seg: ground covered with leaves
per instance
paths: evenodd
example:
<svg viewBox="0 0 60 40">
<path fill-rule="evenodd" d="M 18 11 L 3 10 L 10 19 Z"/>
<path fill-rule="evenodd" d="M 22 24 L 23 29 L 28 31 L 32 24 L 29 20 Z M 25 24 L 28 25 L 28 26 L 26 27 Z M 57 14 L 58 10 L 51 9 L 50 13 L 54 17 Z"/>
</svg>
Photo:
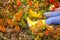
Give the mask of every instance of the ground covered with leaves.
<svg viewBox="0 0 60 40">
<path fill-rule="evenodd" d="M 54 25 L 48 26 L 44 26 L 42 24 L 38 24 L 35 28 L 35 26 L 32 26 L 32 28 L 29 28 L 27 21 L 28 21 L 27 18 L 28 17 L 32 20 L 34 21 L 39 20 L 43 20 L 47 18 L 43 15 L 45 11 L 46 12 L 50 11 L 49 8 L 51 4 L 49 3 L 53 1 L 43 0 L 0 0 L 0 40 L 60 40 L 60 25 Z M 42 25 L 42 26 L 40 26 L 38 25 Z M 38 13 L 36 14 L 33 13 Z M 34 11 L 31 11 L 32 10 Z M 36 29 L 36 30 L 35 31 L 35 29 Z"/>
</svg>

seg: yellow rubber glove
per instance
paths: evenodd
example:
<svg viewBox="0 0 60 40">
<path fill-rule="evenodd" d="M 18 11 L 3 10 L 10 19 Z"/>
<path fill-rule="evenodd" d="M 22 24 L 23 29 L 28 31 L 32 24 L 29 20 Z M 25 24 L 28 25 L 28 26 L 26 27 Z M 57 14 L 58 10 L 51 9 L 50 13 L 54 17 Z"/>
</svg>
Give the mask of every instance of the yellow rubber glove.
<svg viewBox="0 0 60 40">
<path fill-rule="evenodd" d="M 29 14 L 33 17 L 38 18 L 40 17 L 40 14 L 35 12 L 31 10 L 29 10 Z"/>
</svg>

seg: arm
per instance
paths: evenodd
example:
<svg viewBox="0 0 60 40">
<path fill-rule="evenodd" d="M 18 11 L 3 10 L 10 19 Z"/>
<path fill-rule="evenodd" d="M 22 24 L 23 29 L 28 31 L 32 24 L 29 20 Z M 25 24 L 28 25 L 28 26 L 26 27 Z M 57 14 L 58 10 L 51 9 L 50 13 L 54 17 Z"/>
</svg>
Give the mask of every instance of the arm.
<svg viewBox="0 0 60 40">
<path fill-rule="evenodd" d="M 55 11 L 53 12 L 46 12 L 45 11 L 44 16 L 48 17 L 46 18 L 53 17 L 60 16 L 60 11 Z"/>
<path fill-rule="evenodd" d="M 58 17 L 51 17 L 47 19 L 46 20 L 46 24 L 50 25 L 51 24 L 60 24 L 60 16 L 56 16 Z"/>
</svg>

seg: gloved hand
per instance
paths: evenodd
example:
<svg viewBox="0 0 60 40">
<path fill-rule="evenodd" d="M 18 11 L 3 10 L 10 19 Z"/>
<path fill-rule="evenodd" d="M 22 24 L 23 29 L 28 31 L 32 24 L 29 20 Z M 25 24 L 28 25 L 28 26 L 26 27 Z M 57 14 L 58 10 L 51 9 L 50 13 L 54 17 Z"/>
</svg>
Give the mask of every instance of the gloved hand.
<svg viewBox="0 0 60 40">
<path fill-rule="evenodd" d="M 60 11 L 56 11 L 52 12 L 47 12 L 43 14 L 49 19 L 46 19 L 46 24 L 49 24 L 47 25 L 52 24 L 60 24 Z"/>
</svg>

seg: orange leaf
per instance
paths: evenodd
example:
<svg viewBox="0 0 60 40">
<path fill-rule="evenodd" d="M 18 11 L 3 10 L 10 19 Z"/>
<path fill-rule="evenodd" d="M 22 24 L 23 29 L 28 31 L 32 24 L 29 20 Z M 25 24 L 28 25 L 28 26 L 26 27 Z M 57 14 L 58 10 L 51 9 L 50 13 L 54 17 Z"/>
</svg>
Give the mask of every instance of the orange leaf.
<svg viewBox="0 0 60 40">
<path fill-rule="evenodd" d="M 3 24 L 4 20 L 2 19 L 0 19 L 0 24 Z"/>
<path fill-rule="evenodd" d="M 6 29 L 5 28 L 3 25 L 0 25 L 0 31 L 5 32 Z"/>
<path fill-rule="evenodd" d="M 22 4 L 20 0 L 18 0 L 17 3 L 18 6 L 22 6 L 20 5 Z"/>
<path fill-rule="evenodd" d="M 14 22 L 10 19 L 6 19 L 6 22 L 8 25 L 12 25 L 13 23 Z"/>
<path fill-rule="evenodd" d="M 15 29 L 15 31 L 19 32 L 20 31 L 20 27 L 18 26 L 16 26 Z"/>
<path fill-rule="evenodd" d="M 22 16 L 22 11 L 18 12 L 15 14 L 15 16 L 16 20 L 19 21 L 20 21 L 20 20 Z"/>
<path fill-rule="evenodd" d="M 1 28 L 2 33 L 3 31 L 4 33 L 6 29 L 3 25 Z"/>
<path fill-rule="evenodd" d="M 45 32 L 45 35 L 49 35 L 49 31 L 47 29 Z"/>
<path fill-rule="evenodd" d="M 0 27 L 0 32 L 1 30 L 1 25 Z"/>
<path fill-rule="evenodd" d="M 28 1 L 28 5 L 32 5 L 32 1 Z"/>
</svg>

